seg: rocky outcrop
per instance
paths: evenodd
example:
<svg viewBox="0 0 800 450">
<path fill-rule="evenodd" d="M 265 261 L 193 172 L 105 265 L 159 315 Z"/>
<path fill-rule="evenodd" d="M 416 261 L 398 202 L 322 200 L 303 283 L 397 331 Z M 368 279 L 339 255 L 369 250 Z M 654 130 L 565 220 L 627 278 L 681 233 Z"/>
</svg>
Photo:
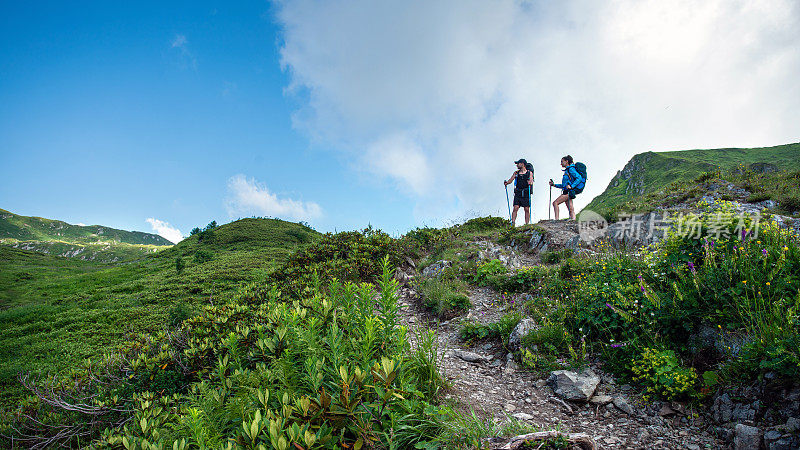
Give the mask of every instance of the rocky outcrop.
<svg viewBox="0 0 800 450">
<path fill-rule="evenodd" d="M 524 318 L 517 324 L 510 334 L 508 340 L 508 348 L 512 351 L 518 351 L 521 347 L 523 338 L 532 331 L 537 328 L 536 324 L 532 318 Z"/>
<path fill-rule="evenodd" d="M 595 374 L 591 369 L 587 369 L 580 373 L 566 370 L 559 370 L 551 372 L 547 382 L 553 389 L 554 393 L 565 400 L 580 402 L 586 402 L 591 398 L 600 382 L 600 377 Z"/>
</svg>

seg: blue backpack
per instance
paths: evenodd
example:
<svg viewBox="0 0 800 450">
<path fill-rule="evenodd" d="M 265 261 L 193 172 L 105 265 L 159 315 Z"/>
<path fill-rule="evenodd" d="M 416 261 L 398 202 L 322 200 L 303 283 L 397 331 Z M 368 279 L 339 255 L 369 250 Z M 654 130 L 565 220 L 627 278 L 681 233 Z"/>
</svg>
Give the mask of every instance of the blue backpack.
<svg viewBox="0 0 800 450">
<path fill-rule="evenodd" d="M 585 164 L 581 162 L 575 162 L 574 165 L 575 170 L 580 174 L 584 181 L 584 186 L 580 188 L 573 188 L 573 193 L 577 194 L 581 193 L 585 187 L 586 182 L 587 178 L 587 168 Z M 569 171 L 567 171 L 568 177 L 569 175 Z"/>
</svg>

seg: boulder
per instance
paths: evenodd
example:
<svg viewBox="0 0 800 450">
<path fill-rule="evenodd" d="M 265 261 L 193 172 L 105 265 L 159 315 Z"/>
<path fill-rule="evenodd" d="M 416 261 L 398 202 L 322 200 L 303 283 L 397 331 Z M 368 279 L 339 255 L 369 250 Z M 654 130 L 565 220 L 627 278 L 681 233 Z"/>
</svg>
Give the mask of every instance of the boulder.
<svg viewBox="0 0 800 450">
<path fill-rule="evenodd" d="M 450 261 L 444 260 L 440 260 L 424 268 L 422 272 L 422 275 L 429 278 L 436 277 L 440 276 L 443 270 L 450 267 L 451 265 Z"/>
<path fill-rule="evenodd" d="M 508 340 L 508 346 L 511 351 L 517 351 L 521 348 L 522 340 L 526 335 L 537 328 L 535 322 L 530 318 L 524 318 L 517 324 L 510 334 Z"/>
<path fill-rule="evenodd" d="M 737 424 L 735 428 L 734 445 L 734 450 L 757 450 L 760 448 L 761 438 L 759 428 L 742 424 Z"/>
<path fill-rule="evenodd" d="M 572 401 L 585 402 L 591 398 L 595 391 L 600 381 L 600 377 L 596 375 L 592 370 L 586 369 L 580 373 L 564 370 L 553 371 L 548 379 L 548 383 L 553 389 L 555 394 L 564 399 Z"/>
<path fill-rule="evenodd" d="M 478 363 L 482 363 L 488 360 L 485 356 L 477 354 L 472 352 L 461 350 L 454 350 L 454 355 L 463 360 L 469 362 Z"/>
<path fill-rule="evenodd" d="M 634 415 L 634 409 L 623 396 L 618 396 L 613 399 L 613 403 L 615 407 L 629 415 Z"/>
</svg>

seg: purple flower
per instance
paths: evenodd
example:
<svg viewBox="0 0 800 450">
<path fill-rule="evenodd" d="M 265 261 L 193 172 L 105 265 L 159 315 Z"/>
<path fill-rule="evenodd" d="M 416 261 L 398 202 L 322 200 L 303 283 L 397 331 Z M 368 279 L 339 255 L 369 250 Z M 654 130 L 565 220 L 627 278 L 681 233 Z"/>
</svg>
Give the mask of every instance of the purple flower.
<svg viewBox="0 0 800 450">
<path fill-rule="evenodd" d="M 637 278 L 640 280 L 642 280 L 642 275 L 640 274 L 638 274 Z"/>
<path fill-rule="evenodd" d="M 688 262 L 688 266 L 689 270 L 693 273 L 696 273 L 696 270 L 694 264 L 692 262 Z"/>
<path fill-rule="evenodd" d="M 642 293 L 645 293 L 645 287 L 642 285 L 640 285 L 640 289 Z"/>
<path fill-rule="evenodd" d="M 747 233 L 747 230 L 743 229 L 742 229 L 741 233 L 741 237 L 742 241 L 744 241 L 746 237 Z"/>
<path fill-rule="evenodd" d="M 623 346 L 623 344 L 612 344 L 611 347 L 614 348 L 618 348 Z"/>
<path fill-rule="evenodd" d="M 763 256 L 767 256 L 768 251 L 765 247 L 763 250 L 762 248 L 762 254 Z"/>
</svg>

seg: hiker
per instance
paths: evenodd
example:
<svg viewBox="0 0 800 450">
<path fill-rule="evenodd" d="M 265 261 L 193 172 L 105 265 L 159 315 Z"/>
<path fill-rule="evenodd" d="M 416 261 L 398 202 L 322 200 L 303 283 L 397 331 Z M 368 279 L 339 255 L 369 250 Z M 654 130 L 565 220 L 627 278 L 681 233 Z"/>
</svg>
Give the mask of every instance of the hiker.
<svg viewBox="0 0 800 450">
<path fill-rule="evenodd" d="M 572 199 L 573 200 L 578 193 L 582 192 L 585 185 L 585 179 L 576 168 L 570 155 L 562 157 L 560 162 L 564 172 L 562 179 L 562 183 L 556 185 L 551 178 L 549 181 L 549 186 L 562 189 L 562 194 L 555 199 L 552 204 L 554 209 L 555 220 L 559 220 L 559 204 L 566 203 L 569 213 L 570 219 L 575 220 L 575 213 Z"/>
<path fill-rule="evenodd" d="M 504 180 L 504 185 L 507 186 L 513 182 L 514 184 L 514 190 L 513 211 L 511 215 L 511 223 L 515 226 L 517 213 L 520 206 L 524 208 L 525 220 L 526 225 L 530 223 L 530 197 L 534 179 L 532 167 L 525 159 L 520 159 L 515 162 L 517 169 L 508 180 Z"/>
</svg>

